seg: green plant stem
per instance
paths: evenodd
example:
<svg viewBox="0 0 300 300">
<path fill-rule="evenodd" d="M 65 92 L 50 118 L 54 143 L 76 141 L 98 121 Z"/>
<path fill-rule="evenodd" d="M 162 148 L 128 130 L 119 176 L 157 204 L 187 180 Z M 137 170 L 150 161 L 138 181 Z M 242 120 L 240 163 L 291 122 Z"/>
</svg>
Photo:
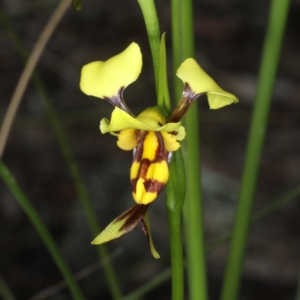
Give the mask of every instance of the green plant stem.
<svg viewBox="0 0 300 300">
<path fill-rule="evenodd" d="M 187 198 L 184 211 L 184 218 L 186 245 L 187 265 L 189 292 L 189 299 L 194 300 L 203 300 L 207 299 L 206 273 L 205 257 L 204 236 L 201 192 L 200 153 L 200 149 L 198 112 L 197 105 L 194 105 L 187 114 L 186 119 L 186 146 L 185 161 L 187 173 Z M 184 59 L 194 56 L 193 20 L 192 7 L 192 0 L 172 0 L 172 27 L 173 49 L 173 60 L 174 74 L 177 69 Z M 182 88 L 182 84 L 176 79 L 174 79 L 175 85 L 175 93 L 176 99 L 180 99 Z"/>
<path fill-rule="evenodd" d="M 167 206 L 169 226 L 170 236 L 171 263 L 172 267 L 172 300 L 183 300 L 184 296 L 184 278 L 181 233 L 181 212 L 185 197 L 185 175 L 183 161 L 181 151 L 176 151 L 173 155 L 170 165 L 170 177 L 167 186 Z M 158 97 L 158 104 L 168 110 L 170 109 L 169 93 L 167 84 L 166 67 L 165 40 L 164 34 L 160 43 L 160 33 L 158 20 L 154 1 L 150 0 L 138 0 L 145 20 L 151 50 L 152 54 L 155 74 L 156 85 L 156 89 Z M 178 176 L 179 172 L 182 176 Z"/>
<path fill-rule="evenodd" d="M 265 218 L 269 216 L 273 213 L 277 211 L 285 205 L 292 201 L 296 199 L 300 196 L 300 186 L 296 187 L 260 210 L 253 215 L 251 222 L 254 224 Z M 138 300 L 142 298 L 142 296 L 146 294 L 155 288 L 167 281 L 172 275 L 171 268 L 164 271 L 153 279 L 149 281 L 121 300 Z M 222 234 L 217 238 L 213 241 L 208 243 L 206 246 L 206 253 L 210 253 L 224 244 L 229 241 L 232 235 L 232 232 L 227 232 Z M 296 298 L 296 300 L 300 300 L 300 298 Z"/>
<path fill-rule="evenodd" d="M 227 263 L 224 282 L 221 297 L 222 300 L 234 300 L 237 298 L 240 284 L 242 267 L 246 243 L 251 216 L 252 204 L 254 197 L 259 168 L 259 166 L 267 124 L 272 94 L 282 41 L 290 0 L 283 1 L 273 0 L 271 4 L 269 21 L 264 45 L 260 71 L 257 95 L 253 114 L 248 142 L 246 157 L 241 184 L 238 204 L 233 232 L 233 238 L 230 247 L 229 257 Z"/>
<path fill-rule="evenodd" d="M 83 179 L 80 172 L 74 156 L 56 111 L 49 97 L 45 87 L 40 77 L 37 72 L 33 72 L 32 78 L 34 85 L 46 108 L 49 119 L 66 162 L 80 201 L 85 213 L 93 236 L 97 236 L 101 230 L 91 201 Z M 22 60 L 25 62 L 27 58 L 27 52 L 10 21 L 0 9 L 0 21 L 6 30 L 13 42 Z M 110 291 L 114 300 L 121 299 L 121 291 L 119 283 L 112 264 L 109 260 L 103 267 L 104 273 L 105 273 Z M 97 252 L 100 259 L 105 259 L 109 254 L 105 245 L 97 246 Z"/>
<path fill-rule="evenodd" d="M 168 209 L 168 217 L 170 241 L 171 262 L 172 278 L 172 300 L 184 300 L 184 275 L 183 254 L 182 248 L 181 227 L 181 216 L 182 214 L 180 209 L 180 211 Z M 173 198 L 176 202 L 177 198 L 174 193 Z M 168 195 L 168 199 L 171 199 L 171 196 Z"/>
<path fill-rule="evenodd" d="M 137 0 L 141 8 L 145 23 L 149 42 L 152 55 L 154 70 L 156 89 L 157 95 L 159 88 L 159 76 L 160 54 L 160 31 L 158 18 L 157 14 L 154 0 Z"/>
<path fill-rule="evenodd" d="M 5 165 L 1 160 L 0 162 L 0 175 L 18 202 L 21 206 L 35 228 L 44 242 L 47 248 L 60 271 L 66 282 L 74 299 L 80 300 L 85 299 L 73 275 L 66 264 L 58 249 L 49 232 L 40 218 L 34 207 L 33 207 L 28 199 L 18 185 L 16 181 Z"/>
<path fill-rule="evenodd" d="M 173 153 L 169 168 L 170 172 L 170 177 L 166 189 L 167 200 L 166 202 L 167 206 L 169 229 L 171 258 L 172 280 L 172 300 L 184 300 L 184 272 L 181 230 L 181 220 L 182 210 L 185 198 L 186 186 L 186 179 L 182 154 L 181 149 L 180 149 Z"/>
</svg>

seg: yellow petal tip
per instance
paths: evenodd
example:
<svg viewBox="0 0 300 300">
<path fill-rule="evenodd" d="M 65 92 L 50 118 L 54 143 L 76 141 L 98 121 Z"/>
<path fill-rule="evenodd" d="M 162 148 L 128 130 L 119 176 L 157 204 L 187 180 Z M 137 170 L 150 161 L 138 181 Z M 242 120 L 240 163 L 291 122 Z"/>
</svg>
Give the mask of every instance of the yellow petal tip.
<svg viewBox="0 0 300 300">
<path fill-rule="evenodd" d="M 100 61 L 92 62 L 86 65 L 82 68 L 80 82 L 80 88 L 85 94 L 101 98 L 103 99 L 117 96 L 121 88 L 125 88 L 137 79 L 142 69 L 142 56 L 139 45 L 133 42 L 122 52 L 104 62 Z"/>
<path fill-rule="evenodd" d="M 211 109 L 217 109 L 230 104 L 239 102 L 236 96 L 223 90 L 198 64 L 193 58 L 187 58 L 181 65 L 178 69 L 176 75 L 185 83 L 187 83 L 192 92 L 195 96 L 207 93 L 209 105 Z"/>
</svg>

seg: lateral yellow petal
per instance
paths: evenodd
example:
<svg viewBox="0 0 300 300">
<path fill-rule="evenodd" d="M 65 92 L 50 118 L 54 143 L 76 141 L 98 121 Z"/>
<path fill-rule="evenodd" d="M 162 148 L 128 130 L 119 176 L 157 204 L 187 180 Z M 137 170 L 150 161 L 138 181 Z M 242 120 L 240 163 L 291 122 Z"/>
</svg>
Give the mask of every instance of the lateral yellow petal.
<svg viewBox="0 0 300 300">
<path fill-rule="evenodd" d="M 135 134 L 136 130 L 134 129 L 125 129 L 127 130 L 123 130 L 117 135 L 118 137 L 118 139 L 117 144 L 120 149 L 127 151 L 134 149 L 137 145 L 137 140 Z"/>
<path fill-rule="evenodd" d="M 192 91 L 196 95 L 207 93 L 209 105 L 211 109 L 217 109 L 230 104 L 235 103 L 239 101 L 236 96 L 223 90 L 198 64 L 193 58 L 189 58 L 184 61 L 178 69 L 176 74 L 183 82 L 188 84 Z"/>
<path fill-rule="evenodd" d="M 185 129 L 181 126 L 181 122 L 175 123 L 168 123 L 162 126 L 160 125 L 158 120 L 154 118 L 151 120 L 145 121 L 145 116 L 139 120 L 139 116 L 135 118 L 131 116 L 127 113 L 116 106 L 112 114 L 110 122 L 105 118 L 101 120 L 100 125 L 100 129 L 103 134 L 109 132 L 113 134 L 116 132 L 121 131 L 127 129 L 135 129 L 149 131 L 159 131 L 172 132 L 176 139 L 180 140 L 184 139 L 185 135 Z"/>
<path fill-rule="evenodd" d="M 102 61 L 91 62 L 83 67 L 81 72 L 80 87 L 85 94 L 97 97 L 104 99 L 105 97 L 110 98 L 117 95 L 120 89 L 121 88 L 125 88 L 137 79 L 142 69 L 142 56 L 139 45 L 133 42 L 122 52 L 104 62 Z"/>
<path fill-rule="evenodd" d="M 162 134 L 164 141 L 164 145 L 167 151 L 169 152 L 173 152 L 179 149 L 180 148 L 180 144 L 179 144 L 174 136 L 169 133 L 165 132 L 162 132 Z"/>
</svg>

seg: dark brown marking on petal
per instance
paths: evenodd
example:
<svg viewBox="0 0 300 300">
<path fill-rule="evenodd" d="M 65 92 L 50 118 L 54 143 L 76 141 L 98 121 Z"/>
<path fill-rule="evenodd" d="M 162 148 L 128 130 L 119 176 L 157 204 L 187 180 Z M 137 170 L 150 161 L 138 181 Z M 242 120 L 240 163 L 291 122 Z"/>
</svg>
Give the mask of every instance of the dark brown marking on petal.
<svg viewBox="0 0 300 300">
<path fill-rule="evenodd" d="M 133 193 L 136 193 L 136 189 L 137 179 L 139 178 L 137 178 L 131 179 L 131 183 L 130 181 L 131 185 L 131 189 Z"/>
<path fill-rule="evenodd" d="M 156 138 L 157 136 L 158 145 L 156 149 L 154 149 L 155 153 L 153 161 L 146 158 L 142 158 L 143 152 L 143 143 L 148 132 L 144 132 L 146 133 L 141 137 L 140 142 L 137 146 L 133 161 L 139 163 L 139 169 L 136 178 L 131 178 L 131 188 L 133 193 L 136 193 L 136 187 L 138 179 L 145 179 L 144 184 L 146 192 L 153 192 L 157 191 L 159 193 L 165 184 L 161 182 L 162 186 L 158 186 L 160 182 L 154 179 L 150 179 L 146 180 L 149 168 L 151 164 L 160 163 L 163 161 L 168 161 L 168 153 L 164 146 L 164 141 L 161 132 L 155 132 Z"/>
<path fill-rule="evenodd" d="M 142 159 L 144 142 L 145 138 L 148 133 L 149 132 L 143 131 L 138 131 L 136 134 L 137 141 L 137 145 L 135 153 L 133 158 L 133 162 L 140 162 Z"/>
<path fill-rule="evenodd" d="M 190 87 L 188 83 L 185 83 L 184 86 L 183 92 L 180 100 L 169 119 L 168 118 L 167 123 L 175 122 L 179 122 L 180 120 L 184 115 L 190 108 L 195 99 L 201 95 L 199 94 L 195 94 Z"/>
<path fill-rule="evenodd" d="M 165 183 L 154 179 L 147 179 L 149 180 L 145 180 L 144 185 L 146 192 L 152 193 L 156 193 L 159 194 L 161 190 L 162 190 L 165 185 Z"/>
<path fill-rule="evenodd" d="M 127 219 L 124 224 L 120 229 L 120 231 L 126 230 L 124 231 L 129 232 L 133 230 L 141 220 L 144 216 L 147 210 L 149 205 L 137 204 L 131 209 L 127 211 L 118 218 L 115 220 L 124 220 L 122 219 L 128 218 Z"/>
<path fill-rule="evenodd" d="M 147 227 L 143 218 L 140 222 L 142 229 L 143 232 L 147 239 L 150 245 L 150 238 L 149 233 L 147 229 Z"/>
<path fill-rule="evenodd" d="M 173 132 L 168 132 L 169 134 L 174 135 L 178 135 L 178 132 L 176 131 L 171 131 Z"/>
<path fill-rule="evenodd" d="M 160 162 L 165 160 L 166 162 L 168 154 L 166 148 L 165 150 L 164 141 L 161 132 L 155 132 L 156 136 L 158 140 L 158 147 L 157 147 L 154 160 L 150 162 L 153 163 Z"/>
<path fill-rule="evenodd" d="M 149 166 L 151 165 L 151 161 L 148 159 L 142 159 L 142 161 L 141 161 L 139 170 L 138 174 L 138 178 L 142 178 L 145 179 L 148 171 Z"/>
<path fill-rule="evenodd" d="M 134 116 L 133 114 L 127 106 L 125 102 L 124 101 L 123 96 L 123 92 L 125 88 L 126 87 L 121 87 L 118 92 L 116 96 L 108 97 L 104 96 L 104 100 L 106 100 L 114 106 L 119 108 L 126 112 L 132 116 Z"/>
</svg>

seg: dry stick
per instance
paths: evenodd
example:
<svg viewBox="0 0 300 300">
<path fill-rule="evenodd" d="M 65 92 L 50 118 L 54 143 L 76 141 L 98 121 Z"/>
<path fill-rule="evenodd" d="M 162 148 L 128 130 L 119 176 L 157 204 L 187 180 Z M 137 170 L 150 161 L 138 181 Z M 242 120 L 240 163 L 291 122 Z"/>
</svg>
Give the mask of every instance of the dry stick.
<svg viewBox="0 0 300 300">
<path fill-rule="evenodd" d="M 20 104 L 22 97 L 34 70 L 43 52 L 46 45 L 64 14 L 71 3 L 71 0 L 61 0 L 60 4 L 57 7 L 47 24 L 34 47 L 26 64 L 15 90 L 4 118 L 0 134 L 0 157 L 2 157 L 12 125 L 14 119 L 18 108 Z"/>
<path fill-rule="evenodd" d="M 92 273 L 98 270 L 103 267 L 108 263 L 112 261 L 118 257 L 124 251 L 123 248 L 119 247 L 112 253 L 106 258 L 102 260 L 92 264 L 78 272 L 74 274 L 75 279 L 78 281 L 88 276 Z M 29 299 L 30 300 L 42 300 L 50 297 L 67 287 L 67 284 L 65 280 L 63 280 L 58 283 L 47 288 L 40 292 L 36 295 Z M 16 300 L 14 299 L 6 299 L 9 300 Z"/>
</svg>

